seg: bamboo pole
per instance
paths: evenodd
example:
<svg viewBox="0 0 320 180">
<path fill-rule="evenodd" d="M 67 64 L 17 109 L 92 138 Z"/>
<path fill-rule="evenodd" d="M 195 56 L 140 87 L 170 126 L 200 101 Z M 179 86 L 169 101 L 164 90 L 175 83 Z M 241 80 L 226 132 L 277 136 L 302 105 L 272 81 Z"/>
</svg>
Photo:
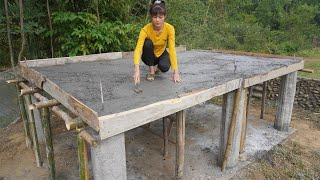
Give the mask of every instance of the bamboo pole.
<svg viewBox="0 0 320 180">
<path fill-rule="evenodd" d="M 72 118 L 69 114 L 62 110 L 57 106 L 53 106 L 55 107 L 51 107 L 53 108 L 51 109 L 53 113 L 54 113 L 59 117 L 65 121 L 65 123 L 67 130 L 71 130 L 81 127 L 85 126 L 84 125 L 83 121 L 79 118 Z"/>
<path fill-rule="evenodd" d="M 54 106 L 60 105 L 59 101 L 58 101 L 54 99 L 51 100 L 43 101 L 35 103 L 29 106 L 29 109 L 32 110 L 37 109 L 46 108 Z"/>
<path fill-rule="evenodd" d="M 42 108 L 41 110 L 42 124 L 45 137 L 46 147 L 46 152 L 50 174 L 50 178 L 51 180 L 55 180 L 55 169 L 54 152 L 52 140 L 52 137 L 50 121 L 50 113 L 49 108 L 45 107 L 47 108 Z"/>
<path fill-rule="evenodd" d="M 36 128 L 35 124 L 34 115 L 33 111 L 32 110 L 28 110 L 29 127 L 30 127 L 32 138 L 33 144 L 33 148 L 36 161 L 37 167 L 41 167 L 42 165 L 42 160 L 41 156 L 40 151 L 38 140 Z M 25 95 L 27 96 L 24 96 L 26 106 L 30 105 L 32 101 L 31 100 L 31 96 L 29 95 Z"/>
<path fill-rule="evenodd" d="M 19 110 L 20 108 L 21 117 L 23 121 L 25 135 L 26 141 L 26 145 L 29 149 L 30 148 L 32 147 L 32 143 L 31 138 L 29 125 L 28 121 L 26 108 L 23 96 L 18 96 Z M 18 88 L 19 88 L 19 86 L 15 86 Z"/>
<path fill-rule="evenodd" d="M 53 106 L 51 109 L 55 114 L 65 121 L 66 127 L 69 130 L 75 129 L 77 127 L 82 127 L 84 125 L 83 121 L 78 119 L 79 118 L 75 118 L 69 117 L 71 116 L 62 110 L 62 109 L 57 106 Z M 48 99 L 40 94 L 35 92 L 34 97 L 40 101 L 48 101 Z"/>
<path fill-rule="evenodd" d="M 32 89 L 21 89 L 21 91 L 20 96 L 32 94 L 39 92 L 40 92 L 40 89 L 34 88 L 30 88 Z"/>
<path fill-rule="evenodd" d="M 81 137 L 80 132 L 77 137 L 78 151 L 79 168 L 79 172 L 80 178 L 82 180 L 88 180 L 89 178 L 88 158 L 87 150 L 87 146 L 85 140 Z"/>
<path fill-rule="evenodd" d="M 94 138 L 88 131 L 84 130 L 83 130 L 79 133 L 79 137 L 90 145 L 90 146 L 95 147 L 98 145 L 98 139 Z"/>
<path fill-rule="evenodd" d="M 168 156 L 168 145 L 169 141 L 168 140 L 169 136 L 168 131 L 168 120 L 165 116 L 163 119 L 163 135 L 164 139 L 163 150 L 163 157 L 165 160 Z"/>
<path fill-rule="evenodd" d="M 233 110 L 232 117 L 230 125 L 228 134 L 226 150 L 225 149 L 224 157 L 221 169 L 223 171 L 225 170 L 228 160 L 229 159 L 232 147 L 232 142 L 234 138 L 235 129 L 237 116 L 238 116 L 238 112 L 241 95 L 241 89 L 237 89 L 235 96 Z"/>
<path fill-rule="evenodd" d="M 21 79 L 10 79 L 12 80 L 7 80 L 6 83 L 9 84 L 16 84 L 17 83 L 24 82 L 27 80 Z"/>
<path fill-rule="evenodd" d="M 265 107 L 266 100 L 267 82 L 264 82 L 263 85 L 263 91 L 262 95 L 261 108 L 260 119 L 264 119 Z"/>
<path fill-rule="evenodd" d="M 176 178 L 178 179 L 182 179 L 183 177 L 184 158 L 185 148 L 185 111 L 183 110 L 176 113 L 177 119 L 177 123 L 176 134 L 177 132 L 176 139 L 177 142 L 176 147 Z"/>
<path fill-rule="evenodd" d="M 246 139 L 247 129 L 247 123 L 248 121 L 247 116 L 248 104 L 247 106 L 248 101 L 247 100 L 248 98 L 247 89 L 244 89 L 245 93 L 244 93 L 246 97 L 245 96 L 244 102 L 245 102 L 244 106 L 243 115 L 242 125 L 241 134 L 240 149 L 240 153 L 243 153 L 244 151 Z"/>
</svg>

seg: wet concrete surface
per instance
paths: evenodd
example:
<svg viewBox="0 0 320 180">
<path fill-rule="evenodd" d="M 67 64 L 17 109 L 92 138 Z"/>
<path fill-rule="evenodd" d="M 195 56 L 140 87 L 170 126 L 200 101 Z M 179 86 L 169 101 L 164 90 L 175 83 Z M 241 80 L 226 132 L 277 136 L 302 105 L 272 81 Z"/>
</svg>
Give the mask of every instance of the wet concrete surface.
<svg viewBox="0 0 320 180">
<path fill-rule="evenodd" d="M 299 62 L 299 60 L 256 57 L 232 55 L 202 51 L 187 51 L 178 53 L 182 82 L 178 84 L 174 84 L 170 79 L 171 73 L 163 73 L 152 82 L 147 82 L 145 79 L 148 69 L 145 65 L 141 65 L 141 88 L 143 92 L 139 94 L 134 92 L 133 76 L 133 63 L 131 59 L 122 59 L 91 62 L 85 62 L 45 67 L 34 68 L 55 83 L 68 93 L 72 95 L 95 111 L 101 116 L 125 111 L 145 106 L 160 101 L 178 97 L 178 95 L 195 90 L 213 87 L 234 79 L 242 78 L 246 78 L 271 71 L 292 64 Z M 103 102 L 102 104 L 100 81 L 101 80 L 103 95 Z"/>
</svg>

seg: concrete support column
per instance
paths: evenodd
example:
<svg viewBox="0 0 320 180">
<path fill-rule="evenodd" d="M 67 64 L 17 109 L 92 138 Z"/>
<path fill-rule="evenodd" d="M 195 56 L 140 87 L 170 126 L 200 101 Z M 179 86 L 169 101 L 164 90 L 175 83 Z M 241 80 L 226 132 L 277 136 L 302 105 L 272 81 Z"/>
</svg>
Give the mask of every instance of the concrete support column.
<svg viewBox="0 0 320 180">
<path fill-rule="evenodd" d="M 125 139 L 124 132 L 120 134 L 101 141 L 96 147 L 91 147 L 91 154 L 93 170 L 94 179 L 97 180 L 103 180 L 107 179 L 118 180 L 126 180 L 127 176 L 126 171 L 126 160 L 125 143 Z"/>
<path fill-rule="evenodd" d="M 223 101 L 222 116 L 220 134 L 220 150 L 219 161 L 222 167 L 222 169 L 226 168 L 230 168 L 236 165 L 238 161 L 239 157 L 240 146 L 242 126 L 244 120 L 245 120 L 246 113 L 243 112 L 246 111 L 247 97 L 247 93 L 245 89 L 238 89 L 238 90 L 228 93 L 223 96 Z M 223 167 L 223 163 L 224 165 L 225 167 Z"/>
<path fill-rule="evenodd" d="M 43 131 L 43 129 L 41 121 L 40 113 L 38 109 L 34 109 L 33 111 L 35 123 L 38 140 L 38 142 L 43 144 L 44 142 L 45 144 L 45 137 Z M 31 94 L 31 99 L 32 103 L 34 103 L 38 102 L 34 96 L 32 95 Z"/>
<path fill-rule="evenodd" d="M 281 82 L 279 95 L 278 106 L 276 115 L 275 124 L 274 125 L 277 130 L 284 131 L 288 131 L 291 120 L 292 111 L 296 89 L 297 77 L 297 72 L 292 72 L 294 73 L 291 73 L 281 77 Z"/>
</svg>

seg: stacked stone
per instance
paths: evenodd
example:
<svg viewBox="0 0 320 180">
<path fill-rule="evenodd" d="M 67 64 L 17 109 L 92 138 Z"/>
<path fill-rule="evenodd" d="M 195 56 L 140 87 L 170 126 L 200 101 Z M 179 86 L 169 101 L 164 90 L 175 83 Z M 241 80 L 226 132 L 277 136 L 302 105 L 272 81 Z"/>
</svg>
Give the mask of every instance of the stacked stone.
<svg viewBox="0 0 320 180">
<path fill-rule="evenodd" d="M 299 78 L 298 78 L 296 95 L 295 100 L 295 104 L 299 105 L 301 107 L 306 110 L 309 110 L 315 112 L 320 112 L 320 80 L 315 79 Z M 267 98 L 270 100 L 277 100 L 279 95 L 280 83 L 280 79 L 275 79 L 270 81 L 269 82 L 267 88 Z"/>
</svg>

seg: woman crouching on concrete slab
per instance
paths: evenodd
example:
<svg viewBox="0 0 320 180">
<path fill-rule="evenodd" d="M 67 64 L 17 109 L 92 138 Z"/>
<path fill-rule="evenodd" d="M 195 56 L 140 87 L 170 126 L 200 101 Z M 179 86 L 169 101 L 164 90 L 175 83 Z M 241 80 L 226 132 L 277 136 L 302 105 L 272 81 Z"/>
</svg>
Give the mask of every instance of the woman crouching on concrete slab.
<svg viewBox="0 0 320 180">
<path fill-rule="evenodd" d="M 176 83 L 181 81 L 178 69 L 178 65 L 177 61 L 175 45 L 175 30 L 173 26 L 165 22 L 166 15 L 166 11 L 165 4 L 164 0 L 153 0 L 150 8 L 149 12 L 151 16 L 151 23 L 147 24 L 141 29 L 136 47 L 134 53 L 134 80 L 135 84 L 140 83 L 140 66 L 139 68 L 140 58 L 149 68 L 149 72 L 147 75 L 147 80 L 152 81 L 155 79 L 155 75 L 159 70 L 163 72 L 167 72 L 171 67 L 173 72 L 172 76 L 172 80 Z M 167 43 L 169 48 L 169 52 L 166 51 Z"/>
</svg>

